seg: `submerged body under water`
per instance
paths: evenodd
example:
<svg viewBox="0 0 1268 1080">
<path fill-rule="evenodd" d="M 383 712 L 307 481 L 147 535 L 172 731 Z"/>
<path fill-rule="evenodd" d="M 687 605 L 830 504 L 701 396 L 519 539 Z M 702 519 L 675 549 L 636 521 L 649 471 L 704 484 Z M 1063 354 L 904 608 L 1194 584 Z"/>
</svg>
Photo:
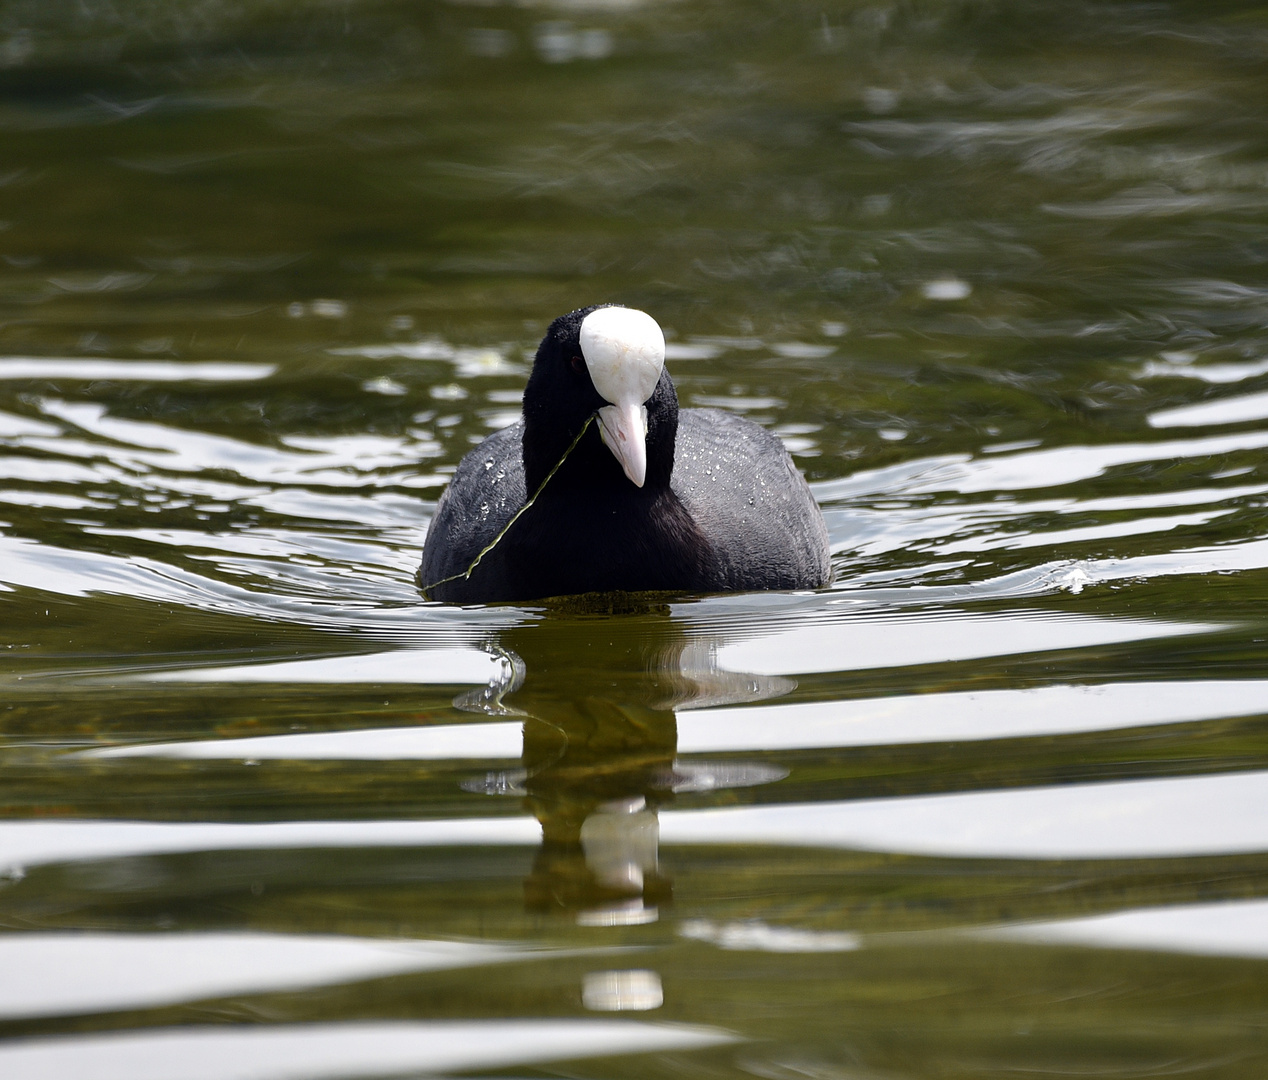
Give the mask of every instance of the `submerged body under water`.
<svg viewBox="0 0 1268 1080">
<path fill-rule="evenodd" d="M 1264 65 L 1268 25 L 1252 7 L 944 4 L 713 9 L 695 2 L 614 8 L 399 7 L 321 9 L 18 5 L 0 15 L 0 823 L 0 1077 L 283 1080 L 404 1075 L 773 1078 L 1167 1076 L 1259 1080 L 1268 953 L 1266 399 Z M 544 319 L 598 297 L 657 313 L 681 404 L 750 419 L 783 443 L 825 516 L 833 578 L 826 588 L 485 605 L 424 602 L 413 576 L 442 492 L 473 447 L 514 425 Z"/>
</svg>

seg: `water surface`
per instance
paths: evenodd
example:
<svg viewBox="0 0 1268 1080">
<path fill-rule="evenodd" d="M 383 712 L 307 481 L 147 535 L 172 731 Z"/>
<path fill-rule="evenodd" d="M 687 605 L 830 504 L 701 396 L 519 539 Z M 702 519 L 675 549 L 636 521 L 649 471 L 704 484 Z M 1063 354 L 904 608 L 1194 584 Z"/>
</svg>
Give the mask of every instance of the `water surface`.
<svg viewBox="0 0 1268 1080">
<path fill-rule="evenodd" d="M 0 17 L 0 1075 L 45 1080 L 279 1080 L 461 1075 L 675 1078 L 1262 1077 L 1268 1054 L 1268 618 L 1268 10 L 1253 4 L 682 3 L 17 3 Z M 536 341 L 555 314 L 605 299 L 645 308 L 663 324 L 682 402 L 734 410 L 778 432 L 811 482 L 830 525 L 835 581 L 819 592 L 459 608 L 422 602 L 412 577 L 436 500 L 464 452 L 515 417 Z"/>
</svg>

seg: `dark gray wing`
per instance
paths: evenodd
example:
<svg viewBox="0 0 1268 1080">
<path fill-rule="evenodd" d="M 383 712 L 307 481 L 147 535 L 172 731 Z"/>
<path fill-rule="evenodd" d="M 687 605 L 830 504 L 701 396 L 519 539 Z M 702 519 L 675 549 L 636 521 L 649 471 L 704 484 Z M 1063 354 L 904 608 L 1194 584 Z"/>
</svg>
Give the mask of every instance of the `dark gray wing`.
<svg viewBox="0 0 1268 1080">
<path fill-rule="evenodd" d="M 452 480 L 440 500 L 426 536 L 418 582 L 431 599 L 453 601 L 468 599 L 468 582 L 460 580 L 432 589 L 428 588 L 453 575 L 464 573 L 479 553 L 499 534 L 526 499 L 522 459 L 522 421 L 491 435 L 462 459 Z M 504 572 L 500 559 L 491 554 L 481 561 L 482 596 L 492 589 L 501 592 L 499 578 Z"/>
<path fill-rule="evenodd" d="M 680 414 L 672 487 L 713 546 L 723 566 L 727 588 L 740 590 L 813 588 L 829 584 L 831 571 L 826 524 L 807 484 L 791 460 L 780 439 L 755 423 L 716 409 L 684 409 Z"/>
</svg>

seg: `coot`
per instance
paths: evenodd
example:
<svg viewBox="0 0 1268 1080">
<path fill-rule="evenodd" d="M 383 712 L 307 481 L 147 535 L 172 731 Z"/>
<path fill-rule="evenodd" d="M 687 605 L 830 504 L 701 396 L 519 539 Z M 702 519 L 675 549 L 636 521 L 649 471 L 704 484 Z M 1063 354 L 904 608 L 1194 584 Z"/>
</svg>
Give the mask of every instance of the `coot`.
<svg viewBox="0 0 1268 1080">
<path fill-rule="evenodd" d="M 830 566 L 826 525 L 807 485 L 777 437 L 751 422 L 716 409 L 679 409 L 675 388 L 664 366 L 664 337 L 656 321 L 641 311 L 606 304 L 576 310 L 553 321 L 541 343 L 524 393 L 522 420 L 488 438 L 464 457 L 438 506 L 426 539 L 417 581 L 428 599 L 457 602 L 521 601 L 589 592 L 661 590 L 703 592 L 813 588 L 829 582 Z"/>
</svg>

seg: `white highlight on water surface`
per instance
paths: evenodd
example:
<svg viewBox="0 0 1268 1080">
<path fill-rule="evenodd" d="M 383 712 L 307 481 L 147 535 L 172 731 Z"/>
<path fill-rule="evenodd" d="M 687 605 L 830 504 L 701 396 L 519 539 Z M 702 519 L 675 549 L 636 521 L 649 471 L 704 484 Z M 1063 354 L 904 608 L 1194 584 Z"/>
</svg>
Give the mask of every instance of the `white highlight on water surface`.
<svg viewBox="0 0 1268 1080">
<path fill-rule="evenodd" d="M 777 355 L 790 359 L 821 359 L 833 354 L 836 350 L 835 346 L 795 341 L 775 342 L 770 345 L 771 350 Z"/>
<path fill-rule="evenodd" d="M 1268 851 L 1268 772 L 1255 772 L 847 801 L 662 812 L 659 816 L 661 844 L 753 844 L 888 851 L 947 857 L 1047 859 L 1155 858 Z M 536 845 L 542 832 L 536 819 L 520 816 L 416 822 L 333 822 L 254 824 L 153 823 L 97 821 L 13 821 L 0 823 L 0 871 L 53 862 L 200 851 L 337 847 L 467 845 Z"/>
<path fill-rule="evenodd" d="M 727 951 L 755 951 L 775 953 L 831 953 L 853 951 L 859 948 L 861 943 L 858 935 L 849 932 L 808 930 L 803 928 L 773 925 L 757 920 L 749 920 L 719 923 L 703 919 L 692 919 L 681 922 L 678 932 L 681 937 L 707 942 Z"/>
<path fill-rule="evenodd" d="M 547 63 L 566 63 L 577 59 L 600 60 L 611 55 L 615 47 L 614 39 L 610 31 L 602 28 L 575 29 L 569 21 L 551 20 L 535 25 L 533 35 L 533 44 L 540 58 Z M 603 1 L 597 7 L 607 6 L 607 0 Z M 585 5 L 578 5 L 578 10 L 583 9 Z"/>
<path fill-rule="evenodd" d="M 0 934 L 0 1017 L 8 1019 L 157 1007 L 218 997 L 325 986 L 412 972 L 449 969 L 545 956 L 553 950 L 529 949 L 506 943 L 395 940 L 339 936 L 243 932 L 123 933 L 30 932 Z"/>
<path fill-rule="evenodd" d="M 985 616 L 940 618 L 872 617 L 856 621 L 810 621 L 782 630 L 723 645 L 718 649 L 718 665 L 725 670 L 763 675 L 781 675 L 943 663 L 985 657 L 1090 647 L 1222 630 L 1221 624 L 1177 624 L 1157 621 L 1054 616 L 1014 612 L 1005 617 Z"/>
<path fill-rule="evenodd" d="M 0 1075 L 27 1080 L 255 1080 L 343 1080 L 507 1068 L 548 1061 L 702 1048 L 737 1041 L 732 1033 L 697 1025 L 595 1019 L 356 1022 L 260 1025 L 208 1025 L 21 1040 L 0 1045 Z"/>
<path fill-rule="evenodd" d="M 1251 430 L 1229 434 L 1163 441 L 1044 448 L 1013 454 L 994 453 L 978 457 L 961 454 L 947 454 L 873 470 L 862 471 L 845 478 L 816 484 L 813 490 L 821 503 L 864 494 L 887 493 L 890 497 L 953 492 L 959 495 L 992 492 L 1013 492 L 1073 485 L 1103 475 L 1114 467 L 1141 463 L 1204 457 L 1268 447 L 1268 432 Z M 1156 493 L 1161 505 L 1166 493 Z"/>
<path fill-rule="evenodd" d="M 505 358 L 504 350 L 487 347 L 456 347 L 438 338 L 434 337 L 412 342 L 328 349 L 329 354 L 339 356 L 352 356 L 375 360 L 399 358 L 422 361 L 441 360 L 453 363 L 458 375 L 469 378 L 522 374 L 524 369 Z"/>
<path fill-rule="evenodd" d="M 646 1011 L 661 1008 L 664 998 L 660 976 L 654 971 L 642 969 L 592 972 L 586 974 L 583 981 L 582 999 L 584 1007 L 593 1011 Z"/>
<path fill-rule="evenodd" d="M 1136 909 L 1082 918 L 1010 925 L 972 932 L 975 937 L 1051 945 L 1072 945 L 1102 948 L 1159 951 L 1190 954 L 1268 959 L 1268 900 L 1230 901 Z"/>
<path fill-rule="evenodd" d="M 409 821 L 331 821 L 255 823 L 178 823 L 110 820 L 0 820 L 0 875 L 52 863 L 210 851 L 388 847 L 488 846 L 535 846 L 541 841 L 541 826 L 534 817 L 520 816 Z"/>
<path fill-rule="evenodd" d="M 736 750 L 770 750 L 906 744 L 1058 735 L 1268 713 L 1268 680 L 1178 681 L 1119 683 L 1085 686 L 1064 684 L 1028 689 L 919 694 L 851 700 L 685 710 L 678 713 L 678 752 L 686 754 Z"/>
<path fill-rule="evenodd" d="M 1083 564 L 1092 580 L 1099 581 L 1129 580 L 1135 578 L 1150 578 L 1167 575 L 1230 572 L 1268 567 L 1268 539 L 1232 544 L 1219 544 L 1122 559 L 1099 560 Z"/>
<path fill-rule="evenodd" d="M 384 375 L 362 382 L 362 389 L 367 392 L 390 396 L 402 396 L 408 393 L 408 387 L 388 376 Z"/>
<path fill-rule="evenodd" d="M 1268 852 L 1268 771 L 1173 778 L 829 802 L 662 812 L 659 816 L 660 844 L 747 844 L 888 851 L 944 857 L 1046 859 L 1148 858 Z M 391 846 L 535 846 L 541 839 L 540 823 L 529 816 L 408 822 L 328 822 L 249 824 L 157 823 L 104 821 L 0 821 L 0 873 L 55 862 L 202 851 Z"/>
<path fill-rule="evenodd" d="M 969 551 L 1018 550 L 1039 547 L 1055 548 L 1061 545 L 1083 544 L 1089 541 L 1157 533 L 1206 524 L 1218 518 L 1238 512 L 1233 507 L 1214 508 L 1190 514 L 1147 516 L 1095 525 L 1063 529 L 1009 532 L 988 536 L 971 536 L 939 545 L 939 553 L 944 556 Z"/>
<path fill-rule="evenodd" d="M 28 417 L 0 411 L 0 438 L 17 439 L 35 437 L 56 437 L 61 434 L 61 429 L 54 425 Z"/>
<path fill-rule="evenodd" d="M 272 364 L 233 362 L 131 361 L 125 360 L 14 356 L 0 358 L 0 379 L 53 379 L 173 382 L 195 381 L 204 382 L 252 381 L 270 377 L 278 368 Z"/>
<path fill-rule="evenodd" d="M 419 726 L 265 736 L 231 739 L 203 740 L 111 747 L 83 752 L 90 757 L 152 757 L 190 759 L 267 760 L 370 760 L 519 759 L 522 751 L 522 724 L 517 721 Z"/>
<path fill-rule="evenodd" d="M 944 857 L 1029 859 L 1089 859 L 1148 858 L 1268 852 L 1268 771 L 1175 778 L 818 803 L 663 812 L 660 818 L 662 844 L 764 844 L 896 852 Z"/>
<path fill-rule="evenodd" d="M 321 486 L 339 490 L 386 486 L 415 486 L 418 456 L 433 456 L 424 441 L 367 434 L 316 438 L 295 433 L 285 437 L 281 448 L 208 433 L 173 428 L 157 422 L 132 420 L 114 416 L 100 403 L 44 399 L 39 402 L 42 413 L 80 428 L 86 438 L 70 438 L 66 434 L 47 442 L 37 438 L 24 439 L 23 445 L 39 451 L 94 461 L 103 453 L 98 439 L 109 440 L 111 465 L 104 475 L 116 479 L 116 470 L 133 470 L 147 475 L 146 483 L 160 489 L 169 487 L 179 495 L 195 494 L 204 486 L 223 482 L 206 478 L 206 473 L 228 472 L 249 483 L 263 485 L 265 491 L 282 486 Z M 104 472 L 97 466 L 91 475 L 100 483 Z M 174 482 L 163 478 L 182 473 Z M 396 472 L 384 472 L 395 465 Z"/>
<path fill-rule="evenodd" d="M 926 282 L 921 287 L 921 292 L 924 298 L 937 301 L 955 301 L 967 298 L 972 293 L 972 288 L 967 282 L 953 278 L 945 278 Z"/>
<path fill-rule="evenodd" d="M 1196 404 L 1161 410 L 1150 414 L 1148 420 L 1151 427 L 1162 428 L 1229 424 L 1240 423 L 1268 418 L 1268 391 L 1217 399 Z"/>
<path fill-rule="evenodd" d="M 376 653 L 302 660 L 202 668 L 146 673 L 136 676 L 139 681 L 170 682 L 319 684 L 484 684 L 498 679 L 507 663 L 499 657 L 476 649 L 453 647 L 436 649 L 402 649 Z"/>
<path fill-rule="evenodd" d="M 692 404 L 699 407 L 726 409 L 741 413 L 757 410 L 769 410 L 782 408 L 787 404 L 782 399 L 770 396 L 750 396 L 728 395 L 693 394 L 691 398 Z"/>
<path fill-rule="evenodd" d="M 1139 377 L 1146 378 L 1155 377 L 1190 378 L 1213 384 L 1230 384 L 1268 373 L 1268 359 L 1247 362 L 1195 364 L 1196 356 L 1188 353 L 1163 352 L 1161 361 L 1151 361 L 1145 364 L 1138 373 Z"/>
<path fill-rule="evenodd" d="M 722 348 L 716 344 L 706 343 L 692 342 L 683 343 L 667 342 L 665 348 L 665 360 L 683 361 L 713 359 L 722 354 Z"/>
</svg>

